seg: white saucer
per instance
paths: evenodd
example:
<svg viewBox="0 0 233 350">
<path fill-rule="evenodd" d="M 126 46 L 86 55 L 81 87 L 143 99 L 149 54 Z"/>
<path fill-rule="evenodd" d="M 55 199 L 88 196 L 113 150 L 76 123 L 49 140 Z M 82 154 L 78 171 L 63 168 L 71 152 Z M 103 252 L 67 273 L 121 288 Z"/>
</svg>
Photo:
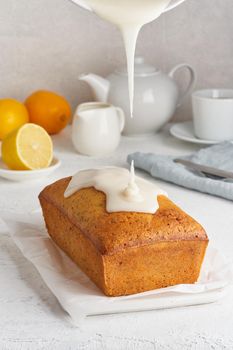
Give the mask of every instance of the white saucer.
<svg viewBox="0 0 233 350">
<path fill-rule="evenodd" d="M 37 170 L 11 170 L 6 167 L 2 160 L 2 158 L 0 158 L 0 177 L 13 181 L 21 181 L 19 182 L 39 179 L 45 177 L 49 175 L 56 169 L 61 165 L 61 161 L 58 159 L 54 157 L 50 166 L 49 167 Z"/>
<path fill-rule="evenodd" d="M 171 127 L 170 131 L 171 135 L 178 139 L 189 142 L 198 144 L 202 144 L 211 145 L 219 143 L 219 141 L 205 140 L 197 138 L 194 133 L 194 128 L 193 123 L 192 121 L 189 121 L 185 122 L 177 123 Z"/>
</svg>

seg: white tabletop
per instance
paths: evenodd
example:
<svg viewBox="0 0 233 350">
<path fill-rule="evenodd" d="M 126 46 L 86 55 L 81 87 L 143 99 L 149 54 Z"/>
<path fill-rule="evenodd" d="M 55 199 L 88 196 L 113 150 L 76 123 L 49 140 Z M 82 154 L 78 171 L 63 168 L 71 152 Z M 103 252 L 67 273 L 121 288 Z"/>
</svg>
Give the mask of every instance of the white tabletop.
<svg viewBox="0 0 233 350">
<path fill-rule="evenodd" d="M 67 321 L 66 315 L 31 263 L 24 258 L 11 240 L 4 225 L 0 223 L 0 349 L 19 350 L 26 350 L 103 349 L 117 350 L 122 349 L 141 349 L 145 350 L 164 349 L 233 349 L 233 290 L 223 299 L 213 304 L 184 308 L 116 315 L 94 317 L 88 318 L 84 325 L 80 327 L 75 327 Z M 54 137 L 55 150 L 56 154 L 62 161 L 62 167 L 49 178 L 29 183 L 15 183 L 0 179 L 0 213 L 4 210 L 15 212 L 30 211 L 38 207 L 37 195 L 44 186 L 59 178 L 73 174 L 79 169 L 96 165 L 109 165 L 126 166 L 126 155 L 131 152 L 142 151 L 178 155 L 186 154 L 196 150 L 196 146 L 176 140 L 165 131 L 147 138 L 123 138 L 120 146 L 115 154 L 102 158 L 90 158 L 78 155 L 73 149 L 70 139 L 70 127 L 59 135 Z M 181 188 L 168 183 L 158 182 L 169 194 L 170 198 L 203 224 L 208 233 L 209 237 L 229 259 L 233 261 L 233 203 L 229 201 Z M 144 173 L 139 173 L 144 176 L 149 176 Z"/>
</svg>

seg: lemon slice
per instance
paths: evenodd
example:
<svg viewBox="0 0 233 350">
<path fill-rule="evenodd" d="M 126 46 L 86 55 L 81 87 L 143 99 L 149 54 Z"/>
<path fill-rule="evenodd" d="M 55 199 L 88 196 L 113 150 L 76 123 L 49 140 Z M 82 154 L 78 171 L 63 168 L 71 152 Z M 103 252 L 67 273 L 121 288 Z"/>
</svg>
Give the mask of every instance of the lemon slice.
<svg viewBox="0 0 233 350">
<path fill-rule="evenodd" d="M 15 170 L 31 170 L 40 169 L 48 167 L 51 163 L 53 156 L 53 146 L 51 138 L 47 132 L 41 127 L 35 124 L 28 123 L 15 130 L 11 133 L 3 140 L 2 145 L 2 160 L 10 169 Z"/>
</svg>

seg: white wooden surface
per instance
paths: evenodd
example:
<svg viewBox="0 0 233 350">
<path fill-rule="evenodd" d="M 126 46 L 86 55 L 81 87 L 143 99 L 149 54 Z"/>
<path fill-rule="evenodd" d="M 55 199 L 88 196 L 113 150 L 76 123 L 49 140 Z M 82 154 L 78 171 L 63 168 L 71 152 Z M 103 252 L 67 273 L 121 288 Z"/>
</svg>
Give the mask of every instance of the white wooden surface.
<svg viewBox="0 0 233 350">
<path fill-rule="evenodd" d="M 158 349 L 198 349 L 233 349 L 233 290 L 223 299 L 215 304 L 176 309 L 119 315 L 114 315 L 89 318 L 82 327 L 74 327 L 67 319 L 66 315 L 59 305 L 34 268 L 21 254 L 11 240 L 4 225 L 0 221 L 0 350 L 28 350 L 47 349 L 51 350 L 96 349 L 124 350 L 139 349 L 147 350 Z M 56 154 L 61 158 L 63 165 L 52 177 L 26 184 L 12 183 L 0 178 L 0 213 L 5 210 L 15 212 L 30 211 L 38 207 L 37 195 L 44 186 L 59 178 L 72 174 L 78 169 L 99 164 L 126 166 L 126 154 L 137 150 L 178 155 L 185 154 L 197 149 L 197 146 L 190 145 L 176 140 L 164 132 L 145 139 L 123 139 L 121 145 L 115 154 L 101 159 L 87 158 L 74 152 L 69 136 L 70 132 L 69 128 L 58 136 L 54 137 Z M 233 260 L 233 203 L 228 201 L 181 188 L 162 182 L 162 186 L 174 201 L 203 224 L 207 231 L 211 240 L 224 252 L 228 259 Z M 140 174 L 147 176 L 144 172 Z"/>
</svg>

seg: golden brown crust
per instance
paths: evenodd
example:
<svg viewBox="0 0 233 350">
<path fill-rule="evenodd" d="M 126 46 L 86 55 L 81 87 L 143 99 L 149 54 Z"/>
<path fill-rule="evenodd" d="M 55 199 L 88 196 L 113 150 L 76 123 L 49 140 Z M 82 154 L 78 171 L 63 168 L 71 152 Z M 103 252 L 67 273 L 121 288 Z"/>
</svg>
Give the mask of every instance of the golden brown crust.
<svg viewBox="0 0 233 350">
<path fill-rule="evenodd" d="M 129 247 L 139 247 L 151 245 L 157 242 L 182 241 L 208 241 L 207 235 L 201 225 L 185 213 L 166 197 L 162 196 L 158 196 L 159 210 L 154 214 L 122 212 L 114 213 L 107 213 L 105 209 L 105 194 L 92 188 L 86 188 L 79 191 L 67 198 L 64 198 L 64 192 L 71 178 L 68 178 L 62 179 L 53 184 L 46 187 L 41 193 L 39 197 L 44 199 L 66 215 L 72 224 L 76 226 L 83 234 L 87 238 L 91 241 L 101 254 L 107 255 L 122 251 Z"/>
<path fill-rule="evenodd" d="M 169 199 L 163 196 L 158 197 L 159 209 L 154 215 L 150 214 L 121 212 L 108 214 L 105 209 L 105 194 L 92 188 L 82 189 L 69 198 L 64 198 L 64 192 L 71 178 L 67 178 L 58 181 L 44 189 L 39 196 L 48 233 L 56 243 L 90 278 L 106 295 L 111 296 L 127 295 L 184 283 L 193 283 L 197 281 L 207 245 L 208 239 L 204 230 L 197 222 L 172 203 Z"/>
<path fill-rule="evenodd" d="M 85 238 L 80 230 L 68 220 L 67 216 L 43 198 L 40 198 L 40 202 L 43 209 L 44 217 L 48 233 L 56 244 L 87 274 L 98 287 L 103 289 L 104 283 L 104 277 L 103 258 L 91 241 Z"/>
<path fill-rule="evenodd" d="M 179 284 L 191 284 L 197 281 L 208 242 L 204 241 L 169 241 L 165 242 L 157 242 L 149 246 L 128 248 L 118 253 L 112 255 L 104 256 L 105 285 L 104 288 L 105 294 L 112 296 L 116 296 L 133 294 L 155 289 L 162 288 Z"/>
</svg>

